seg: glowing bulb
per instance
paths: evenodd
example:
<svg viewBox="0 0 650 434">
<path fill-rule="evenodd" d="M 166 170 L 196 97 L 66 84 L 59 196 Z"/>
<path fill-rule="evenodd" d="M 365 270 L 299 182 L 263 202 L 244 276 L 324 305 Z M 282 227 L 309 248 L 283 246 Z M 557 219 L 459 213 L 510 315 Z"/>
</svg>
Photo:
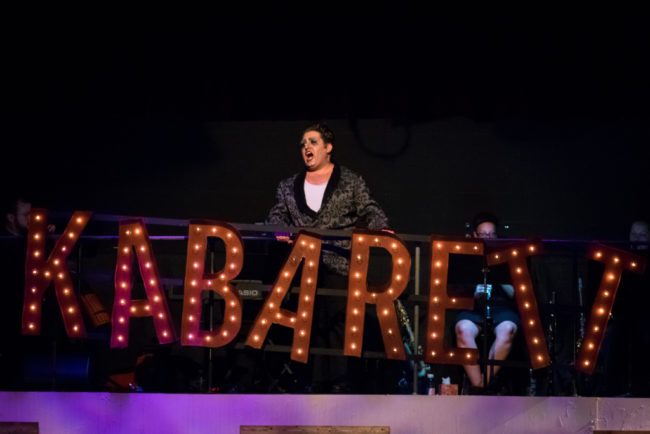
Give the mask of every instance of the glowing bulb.
<svg viewBox="0 0 650 434">
<path fill-rule="evenodd" d="M 538 344 L 539 343 L 539 339 L 537 338 L 533 338 L 533 342 L 534 344 Z"/>
<path fill-rule="evenodd" d="M 226 234 L 226 235 L 228 239 L 232 238 L 233 234 L 229 232 Z"/>
<path fill-rule="evenodd" d="M 68 313 L 72 314 L 73 312 L 74 314 L 74 309 L 73 307 L 69 307 L 68 309 Z"/>
<path fill-rule="evenodd" d="M 432 339 L 436 339 L 437 337 L 437 333 L 433 332 L 435 333 L 432 333 L 431 337 Z"/>
<path fill-rule="evenodd" d="M 167 337 L 168 336 L 168 332 L 167 331 L 163 331 L 162 333 L 163 337 Z"/>
<path fill-rule="evenodd" d="M 125 322 L 125 318 L 124 317 L 120 317 L 118 320 L 118 322 L 123 324 Z"/>
<path fill-rule="evenodd" d="M 471 354 L 469 353 L 467 353 L 466 356 L 467 359 L 470 359 L 471 358 Z"/>
<path fill-rule="evenodd" d="M 527 302 L 525 302 L 524 305 L 525 309 L 528 309 L 530 306 L 531 305 Z"/>
<path fill-rule="evenodd" d="M 351 349 L 354 349 L 352 350 L 356 349 L 356 344 L 354 343 L 351 344 Z"/>
<path fill-rule="evenodd" d="M 125 305 L 126 304 L 126 300 L 124 299 L 120 299 L 120 303 L 121 305 Z"/>
<path fill-rule="evenodd" d="M 161 320 L 162 319 L 164 318 L 164 314 L 163 313 L 159 313 L 158 316 Z"/>
<path fill-rule="evenodd" d="M 591 363 L 587 360 L 585 360 L 584 363 L 585 366 L 589 366 L 590 364 Z"/>
<path fill-rule="evenodd" d="M 353 309 L 353 314 L 356 315 L 359 313 L 358 309 L 356 308 Z"/>
<path fill-rule="evenodd" d="M 302 354 L 303 350 L 302 352 L 302 349 L 298 348 L 300 349 L 297 349 L 297 353 L 300 354 Z"/>
<path fill-rule="evenodd" d="M 544 358 L 540 355 L 539 354 L 537 358 L 540 363 L 543 359 Z"/>
<path fill-rule="evenodd" d="M 451 301 L 452 303 L 456 303 L 456 299 L 454 298 L 452 298 Z"/>
<path fill-rule="evenodd" d="M 355 278 L 360 278 L 361 276 L 362 275 L 358 272 L 355 273 Z"/>
<path fill-rule="evenodd" d="M 397 275 L 396 276 L 396 280 L 400 281 L 402 278 L 403 277 L 399 274 Z"/>
<path fill-rule="evenodd" d="M 613 261 L 615 262 L 613 263 L 619 263 L 620 261 L 621 260 L 617 257 L 614 257 Z"/>
<path fill-rule="evenodd" d="M 159 302 L 160 298 L 160 297 L 156 295 L 155 297 L 154 295 L 154 302 Z"/>
<path fill-rule="evenodd" d="M 195 297 L 191 297 L 190 299 L 190 303 L 194 304 L 196 303 L 196 299 Z"/>
<path fill-rule="evenodd" d="M 30 305 L 30 310 L 35 311 L 37 308 L 35 304 L 31 304 L 33 305 Z"/>
<path fill-rule="evenodd" d="M 222 333 L 222 334 L 224 337 L 228 336 L 228 331 L 226 330 L 225 329 Z"/>
<path fill-rule="evenodd" d="M 118 341 L 122 342 L 124 339 L 125 338 L 121 335 L 120 335 L 117 337 Z"/>
<path fill-rule="evenodd" d="M 130 230 L 126 230 L 125 234 L 128 235 L 132 234 L 131 233 L 131 231 Z"/>
<path fill-rule="evenodd" d="M 29 323 L 28 328 L 30 329 L 34 329 L 35 327 L 34 323 Z"/>
<path fill-rule="evenodd" d="M 40 252 L 38 251 L 34 251 L 34 255 L 35 257 L 39 257 L 40 256 Z"/>
<path fill-rule="evenodd" d="M 456 250 L 460 250 L 461 248 L 461 246 L 457 244 L 455 247 Z"/>
<path fill-rule="evenodd" d="M 517 256 L 518 255 L 518 251 L 517 250 L 513 250 L 512 253 L 513 256 Z"/>
<path fill-rule="evenodd" d="M 135 313 L 136 312 L 136 308 L 137 307 L 133 306 L 130 308 L 131 312 Z"/>
<path fill-rule="evenodd" d="M 636 262 L 632 262 L 631 265 L 632 268 L 635 268 L 637 266 Z"/>
<path fill-rule="evenodd" d="M 611 280 L 613 280 L 615 277 L 615 275 L 611 273 L 608 275 L 608 279 Z"/>
<path fill-rule="evenodd" d="M 156 283 L 156 281 L 154 279 L 150 279 L 149 283 L 152 285 L 155 285 Z"/>
<path fill-rule="evenodd" d="M 145 252 L 146 249 L 145 246 L 141 246 L 140 248 L 141 252 Z"/>
<path fill-rule="evenodd" d="M 198 269 L 199 268 L 199 264 L 198 262 L 194 262 L 193 265 L 194 269 Z"/>
<path fill-rule="evenodd" d="M 358 239 L 359 242 L 362 242 L 363 241 L 363 237 L 359 236 Z"/>
<path fill-rule="evenodd" d="M 603 308 L 599 308 L 598 311 L 598 313 L 602 315 L 603 314 L 605 313 L 605 309 Z"/>
<path fill-rule="evenodd" d="M 604 291 L 603 294 L 606 298 L 607 297 L 609 296 L 609 292 L 608 291 Z"/>
<path fill-rule="evenodd" d="M 123 252 L 126 253 L 130 252 L 129 251 L 129 249 L 130 248 L 127 247 L 123 248 Z"/>
<path fill-rule="evenodd" d="M 433 302 L 435 303 L 438 303 L 439 302 L 439 298 L 437 296 L 433 298 Z"/>
<path fill-rule="evenodd" d="M 259 341 L 259 337 L 258 335 L 254 335 L 253 337 L 254 341 Z"/>
<path fill-rule="evenodd" d="M 388 315 L 389 314 L 389 310 L 388 309 L 384 309 L 383 312 L 384 315 Z"/>
<path fill-rule="evenodd" d="M 593 349 L 594 348 L 594 344 L 593 343 L 589 343 L 588 346 L 589 349 Z"/>
<path fill-rule="evenodd" d="M 393 347 L 393 352 L 397 352 L 397 348 L 395 347 Z"/>
<path fill-rule="evenodd" d="M 35 234 L 34 236 L 34 240 L 35 238 L 36 240 L 40 239 L 40 234 Z"/>
<path fill-rule="evenodd" d="M 600 258 L 602 257 L 602 253 L 600 252 L 596 252 L 596 258 Z"/>
<path fill-rule="evenodd" d="M 530 247 L 529 245 L 529 250 L 532 252 L 536 251 L 535 250 L 535 246 L 531 245 Z"/>
<path fill-rule="evenodd" d="M 436 352 L 435 351 L 431 351 L 431 356 L 436 356 Z"/>
<path fill-rule="evenodd" d="M 530 320 L 529 323 L 530 326 L 533 326 L 534 324 L 534 320 Z"/>
<path fill-rule="evenodd" d="M 517 273 L 522 273 L 522 269 L 519 267 L 517 267 L 516 270 Z"/>
<path fill-rule="evenodd" d="M 436 267 L 441 267 L 442 264 L 441 261 L 436 261 L 435 264 Z"/>
<path fill-rule="evenodd" d="M 39 221 L 41 220 L 41 215 L 36 215 L 35 218 L 38 222 Z"/>
<path fill-rule="evenodd" d="M 351 327 L 351 331 L 354 333 L 356 333 L 358 329 L 356 328 L 358 327 L 355 326 Z"/>
<path fill-rule="evenodd" d="M 307 295 L 304 296 L 304 301 L 308 302 L 310 299 L 311 298 Z"/>
<path fill-rule="evenodd" d="M 435 279 L 434 282 L 435 285 L 439 285 L 440 283 L 440 279 Z"/>
<path fill-rule="evenodd" d="M 266 325 L 267 324 L 267 320 L 266 319 L 262 319 L 261 322 L 262 325 Z"/>
<path fill-rule="evenodd" d="M 306 334 L 305 330 L 300 330 L 300 333 L 299 331 L 300 336 L 305 336 Z"/>
<path fill-rule="evenodd" d="M 232 253 L 236 254 L 238 251 L 237 247 L 233 247 L 232 249 Z"/>
<path fill-rule="evenodd" d="M 434 321 L 438 321 L 439 318 L 438 315 L 433 315 L 433 317 Z"/>
<path fill-rule="evenodd" d="M 499 259 L 500 256 L 497 254 L 494 255 L 495 259 Z"/>
<path fill-rule="evenodd" d="M 593 330 L 594 332 L 598 332 L 599 331 L 599 327 L 598 326 L 594 326 Z"/>
<path fill-rule="evenodd" d="M 193 315 L 189 315 L 188 317 L 188 321 L 191 322 L 195 321 L 194 320 L 194 316 Z"/>
<path fill-rule="evenodd" d="M 401 264 L 400 265 L 404 263 L 402 262 L 404 262 L 402 258 L 398 258 L 397 262 L 399 263 L 397 264 Z"/>
<path fill-rule="evenodd" d="M 437 243 L 436 245 L 438 249 L 441 249 L 443 247 L 442 244 L 443 243 Z"/>
<path fill-rule="evenodd" d="M 150 262 L 146 262 L 145 264 L 145 268 L 149 269 L 151 267 L 151 263 Z"/>
</svg>

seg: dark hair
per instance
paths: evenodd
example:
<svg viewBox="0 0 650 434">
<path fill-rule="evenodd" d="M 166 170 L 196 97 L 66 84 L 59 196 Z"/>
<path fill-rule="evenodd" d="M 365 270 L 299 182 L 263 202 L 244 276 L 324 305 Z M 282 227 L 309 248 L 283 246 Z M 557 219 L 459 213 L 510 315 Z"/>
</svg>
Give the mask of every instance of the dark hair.
<svg viewBox="0 0 650 434">
<path fill-rule="evenodd" d="M 303 131 L 303 134 L 310 131 L 314 131 L 320 133 L 323 140 L 325 144 L 330 144 L 334 145 L 335 137 L 333 132 L 328 125 L 323 122 L 317 122 L 310 125 Z"/>
<path fill-rule="evenodd" d="M 488 222 L 494 224 L 496 230 L 498 226 L 498 218 L 494 214 L 487 212 L 480 212 L 473 217 L 472 224 L 472 229 L 475 233 L 478 226 L 483 223 Z"/>
</svg>

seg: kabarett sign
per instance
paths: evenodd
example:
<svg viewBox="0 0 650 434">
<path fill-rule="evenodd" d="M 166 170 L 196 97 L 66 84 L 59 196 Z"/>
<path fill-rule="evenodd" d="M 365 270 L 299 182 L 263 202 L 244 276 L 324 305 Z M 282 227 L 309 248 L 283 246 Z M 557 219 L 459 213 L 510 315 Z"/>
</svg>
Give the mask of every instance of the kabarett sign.
<svg viewBox="0 0 650 434">
<path fill-rule="evenodd" d="M 179 341 L 184 345 L 216 348 L 229 344 L 239 333 L 242 321 L 242 301 L 231 282 L 241 271 L 244 259 L 244 246 L 238 230 L 228 223 L 213 221 L 192 221 L 189 225 L 183 307 L 180 332 L 175 330 L 146 226 L 140 218 L 120 221 L 118 247 L 114 282 L 115 292 L 112 315 L 111 348 L 128 347 L 130 317 L 151 317 L 160 345 Z M 376 305 L 386 356 L 391 359 L 406 359 L 394 302 L 407 287 L 411 265 L 411 257 L 405 245 L 398 236 L 390 233 L 359 230 L 352 232 L 345 331 L 344 354 L 361 358 L 366 305 Z M 91 211 L 75 211 L 51 252 L 46 252 L 47 210 L 34 208 L 30 216 L 27 247 L 22 334 L 40 335 L 43 293 L 53 284 L 68 337 L 85 338 L 86 332 L 74 285 L 65 261 L 91 218 Z M 322 239 L 318 234 L 302 231 L 295 238 L 292 248 L 246 338 L 246 345 L 261 349 L 272 324 L 293 329 L 291 359 L 307 363 L 308 357 Z M 484 242 L 477 239 L 453 239 L 432 235 L 430 240 L 431 262 L 424 359 L 426 363 L 449 364 L 477 364 L 479 355 L 476 349 L 445 347 L 443 343 L 445 316 L 449 309 L 473 309 L 474 297 L 449 297 L 447 290 L 449 254 L 484 255 Z M 578 358 L 578 369 L 589 374 L 593 371 L 623 272 L 643 273 L 646 264 L 643 258 L 620 249 L 594 244 L 586 252 L 587 258 L 605 263 L 605 270 L 589 318 Z M 540 253 L 542 246 L 540 242 L 524 242 L 489 254 L 486 259 L 487 265 L 508 264 L 532 368 L 537 369 L 550 365 L 550 359 L 526 258 Z M 225 307 L 222 324 L 213 331 L 200 329 L 202 291 L 213 291 L 224 299 Z M 385 249 L 392 257 L 392 275 L 381 287 L 369 287 L 367 283 L 371 247 Z M 209 274 L 204 268 L 208 237 L 215 237 L 224 241 L 226 260 L 223 270 Z M 283 308 L 281 304 L 301 263 L 299 302 L 296 312 Z M 144 284 L 146 299 L 132 299 L 133 273 L 139 273 Z"/>
</svg>

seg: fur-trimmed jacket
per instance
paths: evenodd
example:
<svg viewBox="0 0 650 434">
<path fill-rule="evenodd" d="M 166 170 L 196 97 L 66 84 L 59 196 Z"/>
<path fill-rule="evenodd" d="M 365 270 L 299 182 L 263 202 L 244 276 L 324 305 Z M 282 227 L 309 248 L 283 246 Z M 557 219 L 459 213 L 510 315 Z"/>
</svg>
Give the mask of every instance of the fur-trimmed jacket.
<svg viewBox="0 0 650 434">
<path fill-rule="evenodd" d="M 306 170 L 281 181 L 276 192 L 276 203 L 271 209 L 266 220 L 266 224 L 282 224 L 304 228 L 312 228 L 341 230 L 357 228 L 365 228 L 373 230 L 389 229 L 388 220 L 384 212 L 372 196 L 362 177 L 343 166 L 335 165 L 324 193 L 322 204 L 318 212 L 314 211 L 307 206 L 304 188 Z M 324 265 L 330 270 L 338 274 L 347 275 L 348 271 L 348 258 L 323 248 L 322 257 Z M 326 243 L 346 249 L 348 257 L 350 244 L 349 240 L 331 240 Z"/>
</svg>

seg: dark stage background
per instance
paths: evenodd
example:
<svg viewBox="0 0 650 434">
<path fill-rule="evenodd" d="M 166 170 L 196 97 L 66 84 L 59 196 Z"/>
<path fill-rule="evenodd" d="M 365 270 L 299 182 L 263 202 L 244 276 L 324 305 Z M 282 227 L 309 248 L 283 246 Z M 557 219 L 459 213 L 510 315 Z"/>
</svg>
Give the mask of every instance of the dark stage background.
<svg viewBox="0 0 650 434">
<path fill-rule="evenodd" d="M 208 217 L 237 222 L 260 222 L 273 202 L 276 183 L 301 167 L 297 145 L 302 128 L 311 120 L 328 119 L 338 134 L 336 159 L 364 176 L 399 233 L 463 233 L 465 224 L 477 210 L 491 210 L 500 215 L 512 236 L 625 238 L 631 220 L 648 216 L 649 71 L 647 14 L 635 10 L 543 11 L 485 15 L 483 11 L 453 15 L 393 7 L 364 10 L 293 10 L 279 6 L 272 10 L 192 14 L 160 10 L 126 14 L 121 11 L 8 11 L 4 42 L 6 64 L 3 193 L 8 196 L 16 190 L 34 199 L 35 205 L 59 209 L 86 209 L 123 214 L 174 217 Z"/>
</svg>

